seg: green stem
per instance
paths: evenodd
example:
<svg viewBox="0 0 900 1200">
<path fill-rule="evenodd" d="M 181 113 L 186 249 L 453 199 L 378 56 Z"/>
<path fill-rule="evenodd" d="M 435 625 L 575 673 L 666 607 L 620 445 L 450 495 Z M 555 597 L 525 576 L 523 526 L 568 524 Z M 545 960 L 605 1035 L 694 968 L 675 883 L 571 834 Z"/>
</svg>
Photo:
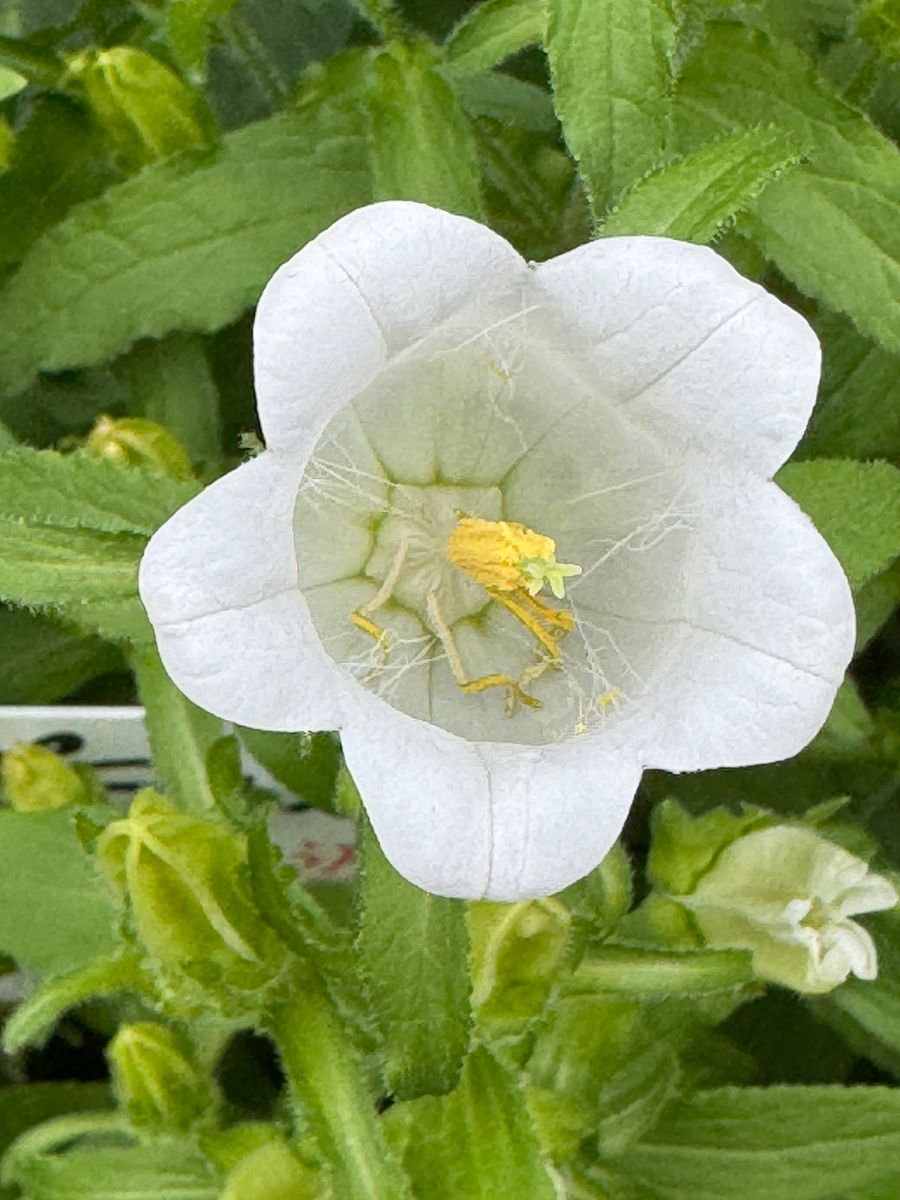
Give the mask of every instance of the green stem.
<svg viewBox="0 0 900 1200">
<path fill-rule="evenodd" d="M 734 988 L 752 983 L 755 979 L 749 954 L 739 951 L 653 951 L 612 946 L 605 946 L 585 957 L 574 974 L 573 990 L 623 992 L 649 994 L 701 994 Z"/>
<path fill-rule="evenodd" d="M 312 972 L 304 976 L 296 1002 L 282 1005 L 273 1012 L 270 1028 L 279 1048 L 292 1099 L 298 1127 L 310 1130 L 331 1167 L 337 1196 L 344 1200 L 403 1200 L 411 1195 L 407 1179 L 386 1145 L 359 1057 L 320 978 Z"/>
<path fill-rule="evenodd" d="M 406 33 L 402 20 L 396 12 L 394 7 L 393 0 L 354 0 L 355 7 L 385 41 L 405 41 Z"/>
</svg>

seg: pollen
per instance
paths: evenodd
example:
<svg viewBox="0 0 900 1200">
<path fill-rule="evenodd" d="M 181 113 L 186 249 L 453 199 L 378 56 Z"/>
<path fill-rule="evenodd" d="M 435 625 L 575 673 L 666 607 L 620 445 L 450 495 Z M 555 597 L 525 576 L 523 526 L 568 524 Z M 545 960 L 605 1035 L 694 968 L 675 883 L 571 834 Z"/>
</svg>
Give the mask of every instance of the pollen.
<svg viewBox="0 0 900 1200">
<path fill-rule="evenodd" d="M 556 562 L 556 545 L 553 539 L 515 522 L 485 520 L 481 518 L 461 517 L 448 540 L 447 554 L 450 561 L 488 591 L 515 592 L 524 589 L 533 598 L 547 582 L 558 599 L 564 596 L 564 578 L 580 574 L 582 568 L 574 564 L 561 564 Z"/>
</svg>

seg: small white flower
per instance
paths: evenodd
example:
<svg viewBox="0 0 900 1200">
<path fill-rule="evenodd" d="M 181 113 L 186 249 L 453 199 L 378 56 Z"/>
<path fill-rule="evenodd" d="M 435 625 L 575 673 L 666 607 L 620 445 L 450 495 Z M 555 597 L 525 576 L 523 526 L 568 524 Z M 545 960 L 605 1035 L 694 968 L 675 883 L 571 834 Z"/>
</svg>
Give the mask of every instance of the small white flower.
<svg viewBox="0 0 900 1200">
<path fill-rule="evenodd" d="M 850 917 L 891 908 L 899 901 L 893 885 L 885 878 L 869 871 L 868 864 L 810 829 L 792 826 L 774 826 L 742 836 L 725 849 L 691 895 L 677 898 L 691 909 L 710 946 L 752 950 L 754 970 L 760 977 L 806 994 L 824 993 L 844 982 L 850 974 L 869 981 L 877 976 L 877 951 L 869 933 Z"/>
<path fill-rule="evenodd" d="M 155 534 L 142 563 L 140 589 L 170 675 L 197 704 L 235 722 L 275 730 L 340 729 L 346 758 L 387 857 L 414 883 L 445 895 L 518 899 L 559 890 L 597 865 L 619 833 L 644 766 L 679 771 L 771 761 L 796 753 L 823 724 L 853 648 L 854 614 L 844 574 L 810 522 L 770 479 L 798 442 L 814 402 L 821 357 L 807 322 L 704 247 L 645 237 L 599 240 L 541 265 L 527 264 L 503 239 L 477 223 L 420 205 L 397 202 L 365 207 L 334 224 L 277 272 L 260 300 L 255 327 L 256 386 L 267 451 L 210 487 Z"/>
</svg>

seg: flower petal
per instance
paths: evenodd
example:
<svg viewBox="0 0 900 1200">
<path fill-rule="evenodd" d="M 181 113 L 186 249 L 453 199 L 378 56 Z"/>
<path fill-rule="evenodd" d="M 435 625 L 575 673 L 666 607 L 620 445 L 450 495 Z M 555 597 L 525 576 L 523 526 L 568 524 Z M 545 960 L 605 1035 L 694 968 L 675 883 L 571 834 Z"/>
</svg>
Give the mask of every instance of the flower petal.
<svg viewBox="0 0 900 1200">
<path fill-rule="evenodd" d="M 269 451 L 219 480 L 176 513 L 151 539 L 140 566 L 140 594 L 153 624 L 162 661 L 173 680 L 193 702 L 225 719 L 250 726 L 282 731 L 334 729 L 340 726 L 343 688 L 348 687 L 323 649 L 298 588 L 292 517 L 303 461 L 302 456 L 288 459 Z"/>
<path fill-rule="evenodd" d="M 442 895 L 474 899 L 519 900 L 558 891 L 599 865 L 621 830 L 641 774 L 632 756 L 600 751 L 578 738 L 546 748 L 467 742 L 434 726 L 406 716 L 373 699 L 361 703 L 341 734 L 344 753 L 384 853 L 399 872 L 423 889 Z"/>
<path fill-rule="evenodd" d="M 339 407 L 359 393 L 392 358 L 469 302 L 508 289 L 515 275 L 529 276 L 525 262 L 502 238 L 476 222 L 416 203 L 399 201 L 371 205 L 345 216 L 303 248 L 276 272 L 260 299 L 254 328 L 256 388 L 261 422 L 270 448 L 288 449 L 310 429 L 320 431 Z"/>
<path fill-rule="evenodd" d="M 854 648 L 855 615 L 848 583 L 832 552 L 803 512 L 775 485 L 745 478 L 729 491 L 710 498 L 696 517 L 696 540 L 678 638 L 670 648 L 666 668 L 655 682 L 660 715 L 651 738 L 647 765 L 679 771 L 770 762 L 792 756 L 805 746 L 824 723 Z"/>
<path fill-rule="evenodd" d="M 817 337 L 803 318 L 754 283 L 741 277 L 724 259 L 708 248 L 661 238 L 633 237 L 598 239 L 537 267 L 537 281 L 554 301 L 563 326 L 569 326 L 568 343 L 580 352 L 610 400 L 670 445 L 677 439 L 685 450 L 736 462 L 770 475 L 787 459 L 803 432 L 813 408 L 820 371 L 820 351 Z"/>
</svg>

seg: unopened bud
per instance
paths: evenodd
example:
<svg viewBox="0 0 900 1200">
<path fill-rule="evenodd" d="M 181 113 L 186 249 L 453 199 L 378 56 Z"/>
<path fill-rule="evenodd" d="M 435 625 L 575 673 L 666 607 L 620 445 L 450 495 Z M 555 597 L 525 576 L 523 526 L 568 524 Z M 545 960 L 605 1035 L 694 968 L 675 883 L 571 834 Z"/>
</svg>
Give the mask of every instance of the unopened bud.
<svg viewBox="0 0 900 1200">
<path fill-rule="evenodd" d="M 249 893 L 245 838 L 220 821 L 179 811 L 149 788 L 136 796 L 128 816 L 109 825 L 98 841 L 98 862 L 130 905 L 135 927 L 141 942 L 162 966 L 185 975 L 222 992 L 223 1001 L 240 993 L 256 993 L 276 976 L 284 961 L 281 943 L 259 914 Z"/>
<path fill-rule="evenodd" d="M 0 763 L 0 778 L 4 795 L 11 807 L 19 812 L 37 812 L 57 809 L 89 800 L 89 790 L 79 773 L 57 755 L 45 747 L 37 744 L 20 743 L 3 753 Z"/>
<path fill-rule="evenodd" d="M 191 146 L 208 144 L 214 136 L 214 123 L 203 99 L 166 65 L 147 53 L 132 46 L 118 46 L 105 49 L 80 52 L 69 59 L 69 74 L 78 83 L 95 118 L 104 129 L 125 165 L 134 169 Z"/>
<path fill-rule="evenodd" d="M 281 1137 L 266 1143 L 241 1160 L 229 1175 L 219 1200 L 320 1200 L 323 1195 L 323 1174 L 310 1168 L 301 1162 Z"/>
<path fill-rule="evenodd" d="M 132 1124 L 137 1128 L 161 1132 L 185 1132 L 199 1120 L 210 1112 L 212 1099 L 210 1086 L 204 1081 L 183 1040 L 168 1027 L 152 1021 L 121 1026 L 107 1049 L 115 1091 Z"/>
<path fill-rule="evenodd" d="M 116 419 L 102 414 L 98 419 L 85 444 L 86 450 L 94 456 L 108 459 L 130 466 L 144 467 L 179 480 L 189 480 L 193 474 L 192 464 L 187 451 L 180 441 L 163 426 L 141 418 L 128 418 Z"/>
<path fill-rule="evenodd" d="M 502 1019 L 505 1023 L 526 1021 L 539 1014 L 568 947 L 571 917 L 564 905 L 551 897 L 509 905 L 485 901 L 470 904 L 468 910 L 474 1000 L 483 1019 Z"/>
</svg>

